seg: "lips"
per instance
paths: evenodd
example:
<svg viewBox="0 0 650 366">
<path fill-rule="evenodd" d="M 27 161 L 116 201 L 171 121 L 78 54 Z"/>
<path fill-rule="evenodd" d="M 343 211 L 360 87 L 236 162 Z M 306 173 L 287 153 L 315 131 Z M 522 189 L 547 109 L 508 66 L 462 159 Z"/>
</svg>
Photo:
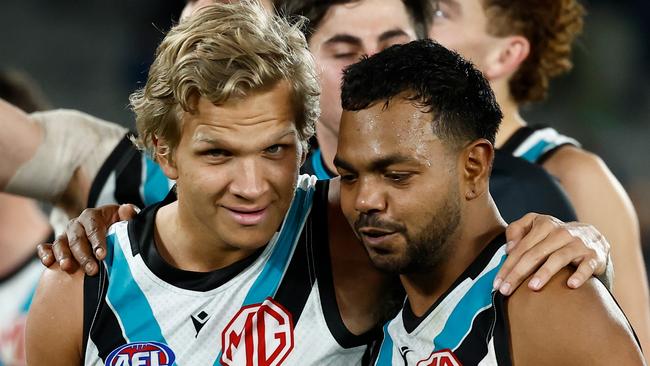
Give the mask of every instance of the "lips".
<svg viewBox="0 0 650 366">
<path fill-rule="evenodd" d="M 268 210 L 268 206 L 261 208 L 232 207 L 224 207 L 235 222 L 243 226 L 251 226 L 259 224 L 265 219 Z"/>
<path fill-rule="evenodd" d="M 381 247 L 386 246 L 388 242 L 393 240 L 398 233 L 395 231 L 389 231 L 384 229 L 368 227 L 364 227 L 359 229 L 358 231 L 363 241 L 367 244 L 373 247 Z"/>
</svg>

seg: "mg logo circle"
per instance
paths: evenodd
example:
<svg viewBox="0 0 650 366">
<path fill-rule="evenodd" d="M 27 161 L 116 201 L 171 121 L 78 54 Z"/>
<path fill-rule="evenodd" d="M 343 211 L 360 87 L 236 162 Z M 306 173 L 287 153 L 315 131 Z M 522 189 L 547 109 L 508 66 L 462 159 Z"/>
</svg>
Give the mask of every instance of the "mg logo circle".
<svg viewBox="0 0 650 366">
<path fill-rule="evenodd" d="M 279 304 L 268 297 L 263 303 L 247 306 L 240 309 L 222 332 L 222 355 L 219 363 L 224 366 L 280 366 L 294 347 L 293 322 L 291 314 Z"/>
</svg>

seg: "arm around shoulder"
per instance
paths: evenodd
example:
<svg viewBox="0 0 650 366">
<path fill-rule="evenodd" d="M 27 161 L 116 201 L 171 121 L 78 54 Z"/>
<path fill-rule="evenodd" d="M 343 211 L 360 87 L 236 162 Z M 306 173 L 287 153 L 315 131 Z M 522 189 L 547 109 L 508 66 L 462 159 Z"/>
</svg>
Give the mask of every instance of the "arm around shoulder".
<svg viewBox="0 0 650 366">
<path fill-rule="evenodd" d="M 81 271 L 71 274 L 64 272 L 55 265 L 44 271 L 28 314 L 26 330 L 26 350 L 28 365 L 83 365 L 83 286 L 84 276 Z"/>
<path fill-rule="evenodd" d="M 643 355 L 630 326 L 623 313 L 603 285 L 593 278 L 588 281 L 579 289 L 571 289 L 566 286 L 566 282 L 571 273 L 567 268 L 553 277 L 547 286 L 539 292 L 534 292 L 521 285 L 507 301 L 510 335 L 510 344 L 513 365 L 645 365 Z"/>
</svg>

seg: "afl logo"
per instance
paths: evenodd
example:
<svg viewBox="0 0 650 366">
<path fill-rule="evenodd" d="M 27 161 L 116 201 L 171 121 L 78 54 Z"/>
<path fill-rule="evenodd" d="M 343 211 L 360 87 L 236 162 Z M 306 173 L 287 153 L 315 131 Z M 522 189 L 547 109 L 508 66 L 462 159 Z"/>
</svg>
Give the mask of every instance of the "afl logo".
<svg viewBox="0 0 650 366">
<path fill-rule="evenodd" d="M 279 304 L 268 297 L 263 303 L 243 307 L 231 320 L 222 333 L 222 356 L 219 363 L 224 366 L 280 366 L 294 347 L 293 322 L 291 314 Z"/>
<path fill-rule="evenodd" d="M 175 360 L 175 356 L 172 350 L 165 344 L 157 342 L 134 342 L 122 346 L 112 351 L 107 358 L 105 364 L 107 366 L 171 366 Z"/>
</svg>

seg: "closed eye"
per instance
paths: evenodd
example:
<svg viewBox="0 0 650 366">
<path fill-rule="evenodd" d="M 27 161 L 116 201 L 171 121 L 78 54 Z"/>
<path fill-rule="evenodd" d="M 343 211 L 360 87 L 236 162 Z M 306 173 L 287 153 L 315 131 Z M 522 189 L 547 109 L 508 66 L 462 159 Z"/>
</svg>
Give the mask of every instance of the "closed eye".
<svg viewBox="0 0 650 366">
<path fill-rule="evenodd" d="M 384 176 L 385 178 L 394 183 L 403 184 L 403 183 L 407 183 L 410 178 L 413 177 L 413 173 L 403 173 L 392 172 L 388 173 L 385 173 Z"/>
<path fill-rule="evenodd" d="M 202 154 L 212 157 L 222 158 L 223 157 L 229 157 L 233 155 L 230 151 L 223 149 L 211 149 L 206 151 Z"/>
<path fill-rule="evenodd" d="M 341 173 L 340 178 L 341 183 L 352 183 L 356 180 L 357 176 L 353 174 L 342 174 Z"/>
</svg>

